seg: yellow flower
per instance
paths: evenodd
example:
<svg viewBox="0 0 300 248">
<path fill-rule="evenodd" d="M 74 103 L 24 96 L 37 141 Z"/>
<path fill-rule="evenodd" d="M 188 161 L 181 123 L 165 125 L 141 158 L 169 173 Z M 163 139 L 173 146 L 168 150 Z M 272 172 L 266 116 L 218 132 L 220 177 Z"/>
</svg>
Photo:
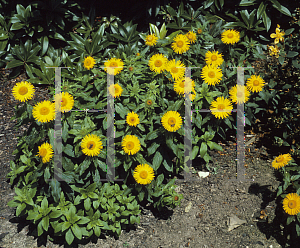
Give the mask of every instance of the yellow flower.
<svg viewBox="0 0 300 248">
<path fill-rule="evenodd" d="M 93 57 L 89 56 L 85 58 L 84 61 L 84 67 L 89 70 L 94 67 L 95 63 L 95 59 Z"/>
<path fill-rule="evenodd" d="M 13 88 L 12 92 L 15 99 L 19 101 L 24 102 L 32 99 L 35 92 L 34 86 L 30 83 L 26 81 L 22 81 L 22 82 L 16 84 Z"/>
<path fill-rule="evenodd" d="M 35 119 L 40 122 L 49 122 L 55 119 L 55 105 L 49 101 L 42 101 L 44 102 L 40 102 L 33 107 L 32 114 Z"/>
<path fill-rule="evenodd" d="M 38 155 L 35 156 L 38 156 L 42 157 L 42 162 L 45 163 L 49 162 L 53 156 L 53 151 L 52 146 L 48 143 L 46 142 L 44 143 L 40 146 L 38 148 L 39 152 L 38 150 Z"/>
<path fill-rule="evenodd" d="M 133 112 L 129 113 L 128 112 L 126 119 L 127 124 L 131 126 L 138 126 L 136 125 L 140 123 L 140 122 L 138 114 L 137 114 Z"/>
<path fill-rule="evenodd" d="M 174 41 L 171 46 L 175 53 L 181 54 L 189 50 L 190 43 L 188 38 L 187 37 L 187 36 L 180 34 L 178 34 L 174 39 L 175 43 Z"/>
<path fill-rule="evenodd" d="M 279 52 L 280 52 L 279 48 L 275 45 L 276 46 L 268 46 L 269 52 L 269 53 L 272 57 L 273 55 L 276 56 L 277 59 L 279 56 Z"/>
<path fill-rule="evenodd" d="M 235 30 L 230 29 L 225 31 L 224 31 L 221 36 L 223 37 L 221 39 L 223 43 L 228 44 L 233 44 L 237 43 L 240 39 L 240 34 L 239 32 Z"/>
<path fill-rule="evenodd" d="M 167 72 L 168 70 L 171 74 L 174 80 L 177 80 L 183 77 L 185 73 L 185 65 L 179 60 L 177 61 L 176 62 L 174 58 L 173 60 L 169 61 L 166 66 Z"/>
<path fill-rule="evenodd" d="M 284 41 L 283 35 L 284 37 L 285 33 L 284 31 L 280 32 L 280 27 L 277 23 L 276 33 L 274 33 L 270 34 L 271 39 L 272 38 L 275 38 L 274 43 L 275 44 L 279 43 L 279 41 L 283 41 L 282 42 Z"/>
<path fill-rule="evenodd" d="M 85 155 L 90 156 L 98 156 L 100 152 L 103 148 L 101 138 L 96 135 L 92 134 L 92 135 L 89 134 L 85 136 L 81 142 L 81 145 L 82 151 Z"/>
<path fill-rule="evenodd" d="M 113 95 L 114 97 L 115 98 L 121 96 L 121 95 L 123 91 L 122 87 L 118 84 L 112 84 L 111 86 L 110 84 L 109 91 L 112 97 Z"/>
<path fill-rule="evenodd" d="M 262 91 L 262 87 L 263 87 L 265 83 L 263 79 L 259 76 L 252 75 L 247 81 L 247 84 L 246 84 L 250 91 L 251 90 L 253 92 L 258 92 Z"/>
<path fill-rule="evenodd" d="M 134 171 L 134 176 L 133 176 L 136 182 L 140 184 L 147 185 L 145 184 L 150 184 L 152 180 L 153 180 L 155 176 L 154 175 L 154 171 L 152 167 L 151 167 L 147 164 L 141 164 L 137 166 Z"/>
<path fill-rule="evenodd" d="M 167 63 L 168 61 L 166 57 L 162 54 L 156 54 L 152 56 L 149 61 L 149 66 L 151 71 L 155 71 L 156 73 L 160 73 L 164 71 Z"/>
<path fill-rule="evenodd" d="M 206 64 L 209 65 L 216 66 L 216 67 L 220 66 L 223 62 L 222 54 L 218 54 L 218 50 L 217 52 L 213 51 L 213 52 L 208 51 L 205 55 Z"/>
<path fill-rule="evenodd" d="M 290 215 L 297 215 L 300 211 L 300 198 L 298 194 L 294 193 L 290 193 L 284 198 L 283 203 L 283 208 L 286 213 Z"/>
<path fill-rule="evenodd" d="M 111 59 L 104 63 L 105 68 L 104 68 L 106 72 L 107 72 L 111 75 L 116 75 L 120 73 L 123 69 L 124 64 L 122 60 L 121 59 L 111 58 Z"/>
<path fill-rule="evenodd" d="M 122 143 L 123 148 L 124 152 L 130 155 L 133 155 L 137 153 L 140 149 L 140 143 L 139 138 L 133 135 L 126 135 L 123 140 Z"/>
<path fill-rule="evenodd" d="M 74 104 L 74 99 L 72 95 L 67 92 L 61 92 L 63 93 L 56 94 L 54 98 L 55 103 L 55 107 L 57 111 L 66 112 L 70 111 L 73 108 Z M 59 99 L 61 99 L 60 103 L 59 100 Z"/>
<path fill-rule="evenodd" d="M 231 97 L 232 102 L 241 104 L 246 102 L 250 99 L 249 98 L 250 93 L 245 86 L 240 85 L 236 85 L 230 89 L 229 93 Z"/>
<path fill-rule="evenodd" d="M 196 41 L 196 34 L 194 32 L 190 31 L 186 34 L 186 35 L 191 44 L 195 43 Z"/>
<path fill-rule="evenodd" d="M 165 113 L 161 119 L 162 124 L 164 128 L 170 132 L 174 132 L 178 130 L 181 127 L 182 123 L 182 119 L 180 115 L 177 111 L 167 111 L 169 112 Z"/>
<path fill-rule="evenodd" d="M 213 115 L 217 118 L 226 118 L 230 115 L 233 108 L 230 101 L 222 96 L 223 97 L 218 97 L 217 100 L 213 101 L 211 104 L 210 110 L 211 110 Z"/>
<path fill-rule="evenodd" d="M 156 45 L 158 38 L 155 34 L 151 34 L 147 36 L 145 42 L 145 44 L 149 46 L 153 46 Z"/>
<path fill-rule="evenodd" d="M 222 70 L 220 68 L 214 67 L 210 65 L 206 65 L 202 70 L 201 76 L 208 85 L 214 85 L 220 82 L 222 78 L 223 74 L 222 75 Z"/>
<path fill-rule="evenodd" d="M 197 31 L 198 34 L 201 34 L 202 33 L 202 29 L 200 27 Z"/>
<path fill-rule="evenodd" d="M 194 91 L 195 83 L 191 78 L 185 77 L 187 78 L 182 78 L 176 81 L 175 80 L 174 86 L 174 90 L 175 90 L 177 94 L 181 95 L 185 93 L 190 93 L 193 89 Z"/>
<path fill-rule="evenodd" d="M 274 159 L 272 163 L 272 167 L 276 168 L 274 169 L 278 169 L 282 167 L 283 167 L 288 164 L 291 159 L 292 161 L 292 158 L 290 154 L 284 154 L 282 155 L 282 154 L 280 155 Z"/>
</svg>

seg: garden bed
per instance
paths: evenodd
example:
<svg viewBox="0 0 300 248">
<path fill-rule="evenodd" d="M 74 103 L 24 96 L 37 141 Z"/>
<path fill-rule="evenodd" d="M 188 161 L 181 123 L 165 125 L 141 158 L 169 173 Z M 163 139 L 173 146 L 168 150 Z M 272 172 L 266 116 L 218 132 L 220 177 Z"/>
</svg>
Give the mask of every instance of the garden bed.
<svg viewBox="0 0 300 248">
<path fill-rule="evenodd" d="M 103 233 L 95 243 L 81 244 L 77 247 L 101 247 L 105 248 L 130 247 L 139 248 L 166 247 L 272 247 L 284 247 L 285 242 L 280 229 L 281 221 L 277 219 L 280 214 L 275 218 L 275 211 L 280 211 L 282 207 L 275 202 L 276 190 L 280 181 L 271 165 L 272 160 L 277 154 L 272 154 L 270 149 L 266 149 L 267 144 L 259 142 L 260 134 L 247 131 L 246 134 L 254 136 L 246 137 L 246 143 L 255 136 L 255 141 L 246 147 L 246 178 L 251 180 L 243 182 L 229 181 L 235 177 L 236 169 L 236 154 L 235 143 L 229 140 L 226 144 L 218 143 L 223 146 L 224 152 L 208 151 L 213 160 L 210 167 L 219 167 L 217 174 L 211 174 L 206 178 L 199 179 L 197 172 L 204 169 L 199 165 L 193 163 L 194 171 L 193 177 L 199 181 L 182 183 L 176 180 L 177 189 L 184 197 L 180 206 L 173 210 L 165 209 L 159 212 L 150 206 L 142 207 L 141 222 L 135 225 L 135 229 L 123 231 L 118 240 L 108 237 Z M 14 130 L 15 121 L 9 121 L 13 114 L 13 108 L 16 103 L 11 93 L 12 88 L 16 83 L 25 79 L 24 74 L 10 82 L 5 79 L 6 71 L 2 70 L 4 78 L 0 82 L 0 92 L 3 96 L 0 102 L 1 113 L 0 140 L 1 149 L 0 154 L 0 190 L 1 194 L 0 217 L 0 247 L 63 247 L 59 240 L 52 242 L 42 243 L 45 241 L 35 239 L 31 229 L 26 222 L 15 217 L 15 210 L 5 205 L 16 195 L 4 176 L 10 171 L 9 161 L 13 159 L 12 153 L 17 145 L 17 137 L 23 134 L 24 127 Z M 228 231 L 228 218 L 233 215 L 247 222 L 233 230 Z M 43 87 L 36 87 L 36 93 L 34 97 L 38 101 L 47 100 L 47 89 Z"/>
</svg>

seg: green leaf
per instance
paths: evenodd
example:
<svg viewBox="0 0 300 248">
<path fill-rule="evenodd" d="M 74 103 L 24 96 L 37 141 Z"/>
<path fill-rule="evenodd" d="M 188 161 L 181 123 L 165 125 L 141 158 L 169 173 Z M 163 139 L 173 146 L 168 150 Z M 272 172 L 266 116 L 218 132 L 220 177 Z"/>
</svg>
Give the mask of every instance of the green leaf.
<svg viewBox="0 0 300 248">
<path fill-rule="evenodd" d="M 200 155 L 202 159 L 207 152 L 207 145 L 204 141 L 203 143 L 202 141 L 200 149 Z"/>
<path fill-rule="evenodd" d="M 42 222 L 39 222 L 38 227 L 37 225 L 38 232 L 38 236 L 41 236 L 43 233 L 44 232 L 42 226 Z"/>
<path fill-rule="evenodd" d="M 84 206 L 87 212 L 88 211 L 89 211 L 91 207 L 91 202 L 90 198 L 86 198 L 84 201 Z"/>
<path fill-rule="evenodd" d="M 68 155 L 72 157 L 75 157 L 73 149 L 73 148 L 74 147 L 69 144 L 68 144 L 63 148 L 63 152 Z"/>
<path fill-rule="evenodd" d="M 45 216 L 42 220 L 41 223 L 42 221 L 42 226 L 46 232 L 47 230 L 48 232 L 49 222 L 49 216 Z"/>
<path fill-rule="evenodd" d="M 157 186 L 156 184 L 157 188 L 160 184 L 161 186 L 161 182 L 162 183 L 164 179 L 164 175 L 162 174 L 161 174 L 157 177 Z"/>
<path fill-rule="evenodd" d="M 159 135 L 159 131 L 158 130 L 154 130 L 150 132 L 146 135 L 145 141 L 148 140 L 152 140 L 158 137 Z"/>
<path fill-rule="evenodd" d="M 287 219 L 287 225 L 291 224 L 294 220 L 295 222 L 295 216 L 288 216 Z"/>
<path fill-rule="evenodd" d="M 261 2 L 257 11 L 257 19 L 260 19 L 261 15 L 262 17 L 263 11 L 264 13 L 267 6 L 267 3 L 265 6 L 263 2 Z"/>
<path fill-rule="evenodd" d="M 24 62 L 19 60 L 14 60 L 10 61 L 6 66 L 6 69 L 10 69 L 16 67 L 24 65 Z"/>
<path fill-rule="evenodd" d="M 49 44 L 49 40 L 47 36 L 43 36 L 41 40 L 42 49 L 41 53 L 41 57 L 42 56 L 47 52 Z"/>
<path fill-rule="evenodd" d="M 25 24 L 18 22 L 15 23 L 14 22 L 10 29 L 12 31 L 22 29 L 25 25 Z"/>
<path fill-rule="evenodd" d="M 70 229 L 66 232 L 65 237 L 65 238 L 68 244 L 71 245 L 72 241 L 73 243 L 74 237 L 72 233 L 71 229 Z"/>
<path fill-rule="evenodd" d="M 150 145 L 151 146 L 147 148 L 148 154 L 148 156 L 152 155 L 157 149 L 160 145 L 158 143 L 154 142 Z"/>
<path fill-rule="evenodd" d="M 71 226 L 71 228 L 75 236 L 80 240 L 82 239 L 82 232 L 80 228 L 77 224 L 75 224 Z"/>
<path fill-rule="evenodd" d="M 160 166 L 163 160 L 163 158 L 160 152 L 158 151 L 156 151 L 156 152 L 153 159 L 152 165 L 154 170 L 156 171 Z"/>
<path fill-rule="evenodd" d="M 271 20 L 267 14 L 266 15 L 266 11 L 265 13 L 264 11 L 262 15 L 264 24 L 267 30 L 268 32 L 271 26 Z"/>
<path fill-rule="evenodd" d="M 286 57 L 291 58 L 297 56 L 299 53 L 295 51 L 288 51 L 288 52 L 286 56 Z"/>
<path fill-rule="evenodd" d="M 242 0 L 239 5 L 240 6 L 248 6 L 255 5 L 255 3 L 256 5 L 255 0 Z"/>
<path fill-rule="evenodd" d="M 192 153 L 192 160 L 195 159 L 198 154 L 199 148 L 199 146 L 193 146 Z"/>
</svg>

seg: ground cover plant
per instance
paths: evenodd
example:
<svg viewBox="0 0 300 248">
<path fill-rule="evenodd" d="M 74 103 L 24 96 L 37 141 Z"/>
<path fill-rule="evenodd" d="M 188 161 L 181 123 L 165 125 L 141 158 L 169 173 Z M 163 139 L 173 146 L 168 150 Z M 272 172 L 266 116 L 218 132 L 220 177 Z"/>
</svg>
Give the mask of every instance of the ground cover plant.
<svg viewBox="0 0 300 248">
<path fill-rule="evenodd" d="M 38 235 L 47 239 L 47 235 L 64 237 L 69 246 L 78 240 L 95 236 L 99 237 L 102 232 L 118 236 L 124 226 L 139 223 L 139 205 L 151 202 L 155 208 L 169 207 L 174 208 L 179 205 L 183 196 L 174 190 L 174 176 L 184 170 L 184 135 L 185 97 L 190 98 L 192 109 L 211 109 L 210 113 L 195 112 L 192 117 L 192 160 L 200 159 L 209 171 L 217 171 L 207 165 L 210 159 L 208 149 L 223 149 L 215 142 L 219 137 L 224 138 L 227 131 L 236 129 L 236 115 L 232 110 L 240 103 L 245 103 L 245 124 L 254 126 L 257 119 L 264 119 L 268 110 L 272 108 L 283 127 L 288 121 L 290 130 L 275 138 L 279 145 L 290 145 L 295 158 L 299 153 L 299 145 L 295 137 L 298 133 L 299 99 L 298 80 L 299 21 L 295 19 L 293 28 L 282 30 L 279 25 L 270 37 L 275 44 L 265 45 L 254 40 L 242 25 L 232 29 L 222 20 L 212 22 L 197 9 L 181 4 L 177 10 L 167 5 L 168 23 L 150 24 L 148 33 L 139 33 L 133 21 L 123 23 L 117 18 L 113 19 L 115 25 L 96 25 L 93 19 L 84 17 L 77 27 L 65 37 L 60 37 L 66 44 L 63 50 L 56 48 L 43 37 L 39 40 L 22 40 L 12 48 L 12 54 L 2 53 L 6 60 L 12 60 L 6 68 L 15 68 L 14 75 L 24 66 L 30 80 L 16 84 L 12 94 L 21 103 L 15 107 L 18 126 L 30 123 L 30 128 L 19 140 L 15 160 L 10 162 L 12 171 L 7 176 L 15 189 L 17 196 L 8 205 L 16 208 L 16 216 L 24 216 L 36 225 Z M 300 236 L 299 167 L 289 153 L 291 148 L 273 160 L 273 168 L 283 170 L 283 183 L 278 190 L 278 196 L 283 198 L 283 209 L 287 215 L 287 227 L 293 222 L 296 235 Z M 107 108 L 108 97 L 114 98 L 115 118 L 115 177 L 124 181 L 111 181 L 104 183 L 99 179 L 105 179 L 107 173 L 106 154 L 107 113 L 102 110 Z M 251 68 L 245 71 L 245 87 L 236 84 L 236 67 L 251 67 L 257 60 L 274 59 L 274 64 L 268 64 L 265 70 L 271 72 L 289 64 L 294 81 L 284 83 L 270 75 Z M 52 180 L 54 173 L 54 121 L 57 108 L 61 112 L 62 134 L 62 181 Z M 50 85 L 51 101 L 35 102 L 31 101 L 36 83 Z M 55 92 L 54 79 L 54 70 L 45 67 L 69 67 L 62 70 L 62 92 Z M 17 5 L 18 18 L 29 15 L 30 8 Z M 191 78 L 185 76 L 185 67 L 193 67 Z M 286 113 L 280 109 L 282 102 L 290 104 Z M 10 38 L 4 35 L 2 44 L 5 48 Z M 1 26 L 9 29 L 9 24 L 2 18 Z M 291 95 L 280 91 L 287 88 Z M 162 10 L 161 16 L 165 17 L 167 13 Z M 281 80 L 285 80 L 286 75 L 282 75 Z"/>
</svg>

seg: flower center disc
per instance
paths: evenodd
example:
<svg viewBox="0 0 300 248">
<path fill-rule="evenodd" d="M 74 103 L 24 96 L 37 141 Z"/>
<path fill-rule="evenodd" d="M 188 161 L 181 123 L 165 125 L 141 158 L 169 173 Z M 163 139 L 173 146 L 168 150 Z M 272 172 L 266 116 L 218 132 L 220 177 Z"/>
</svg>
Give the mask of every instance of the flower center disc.
<svg viewBox="0 0 300 248">
<path fill-rule="evenodd" d="M 176 119 L 174 117 L 170 117 L 168 120 L 168 124 L 172 127 L 174 127 L 176 122 Z"/>
<path fill-rule="evenodd" d="M 117 67 L 118 66 L 116 62 L 111 62 L 110 65 L 110 67 Z"/>
<path fill-rule="evenodd" d="M 119 90 L 119 88 L 118 88 L 115 86 L 114 85 L 115 94 L 118 94 Z"/>
<path fill-rule="evenodd" d="M 208 73 L 209 78 L 210 77 L 211 78 L 215 78 L 215 72 L 211 71 Z"/>
<path fill-rule="evenodd" d="M 87 145 L 87 147 L 89 150 L 93 150 L 95 147 L 95 142 L 93 141 L 89 141 Z"/>
<path fill-rule="evenodd" d="M 147 39 L 147 41 L 152 41 L 153 39 L 152 35 L 151 37 L 150 35 Z"/>
<path fill-rule="evenodd" d="M 45 157 L 47 153 L 47 150 L 45 148 L 41 148 L 39 154 L 40 152 L 40 156 Z"/>
<path fill-rule="evenodd" d="M 183 45 L 183 41 L 177 41 L 177 43 L 176 43 L 179 48 L 181 48 Z"/>
<path fill-rule="evenodd" d="M 43 115 L 48 115 L 50 111 L 47 107 L 44 107 L 40 109 L 40 114 Z"/>
<path fill-rule="evenodd" d="M 178 85 L 182 88 L 184 88 L 185 82 L 184 80 Z"/>
<path fill-rule="evenodd" d="M 23 86 L 21 88 L 20 86 L 19 93 L 20 95 L 24 95 L 27 94 L 28 90 L 27 87 Z"/>
<path fill-rule="evenodd" d="M 203 30 L 199 29 L 197 30 L 198 34 L 201 34 L 203 32 L 201 31 Z"/>
<path fill-rule="evenodd" d="M 65 98 L 62 98 L 62 101 L 61 106 L 64 106 L 62 107 L 66 106 L 67 102 Z"/>
<path fill-rule="evenodd" d="M 148 175 L 147 171 L 142 171 L 140 172 L 140 176 L 142 179 L 146 179 Z"/>
<path fill-rule="evenodd" d="M 212 55 L 211 58 L 212 61 L 216 61 L 217 60 L 217 56 L 216 55 Z"/>
<path fill-rule="evenodd" d="M 233 34 L 231 33 L 230 33 L 226 36 L 229 38 L 233 38 Z"/>
<path fill-rule="evenodd" d="M 290 200 L 288 204 L 289 208 L 291 208 L 292 209 L 296 207 L 296 201 L 294 200 Z"/>
<path fill-rule="evenodd" d="M 193 39 L 193 35 L 191 34 L 189 34 L 188 37 L 189 40 L 192 40 Z"/>
<path fill-rule="evenodd" d="M 132 150 L 134 147 L 134 143 L 132 141 L 128 141 L 130 142 L 127 142 L 126 147 L 128 150 Z"/>
<path fill-rule="evenodd" d="M 178 68 L 174 67 L 172 67 L 171 72 L 174 73 L 178 73 Z"/>
<path fill-rule="evenodd" d="M 156 60 L 154 63 L 156 67 L 161 67 L 162 65 L 162 61 L 160 60 Z"/>
<path fill-rule="evenodd" d="M 218 106 L 218 110 L 221 110 L 221 112 L 224 108 L 225 110 L 225 108 L 224 104 L 219 104 Z"/>
<path fill-rule="evenodd" d="M 283 157 L 280 157 L 279 159 L 278 157 L 276 161 L 280 163 L 281 162 L 283 161 Z"/>
<path fill-rule="evenodd" d="M 258 86 L 259 85 L 259 81 L 258 80 L 254 80 L 253 84 L 254 86 Z"/>
<path fill-rule="evenodd" d="M 87 59 L 86 64 L 88 67 L 91 63 L 91 61 L 89 60 L 88 61 Z"/>
<path fill-rule="evenodd" d="M 239 98 L 243 96 L 243 93 L 241 92 L 237 92 L 237 97 L 239 97 Z"/>
<path fill-rule="evenodd" d="M 131 118 L 130 120 L 132 123 L 135 122 L 135 118 Z"/>
</svg>

